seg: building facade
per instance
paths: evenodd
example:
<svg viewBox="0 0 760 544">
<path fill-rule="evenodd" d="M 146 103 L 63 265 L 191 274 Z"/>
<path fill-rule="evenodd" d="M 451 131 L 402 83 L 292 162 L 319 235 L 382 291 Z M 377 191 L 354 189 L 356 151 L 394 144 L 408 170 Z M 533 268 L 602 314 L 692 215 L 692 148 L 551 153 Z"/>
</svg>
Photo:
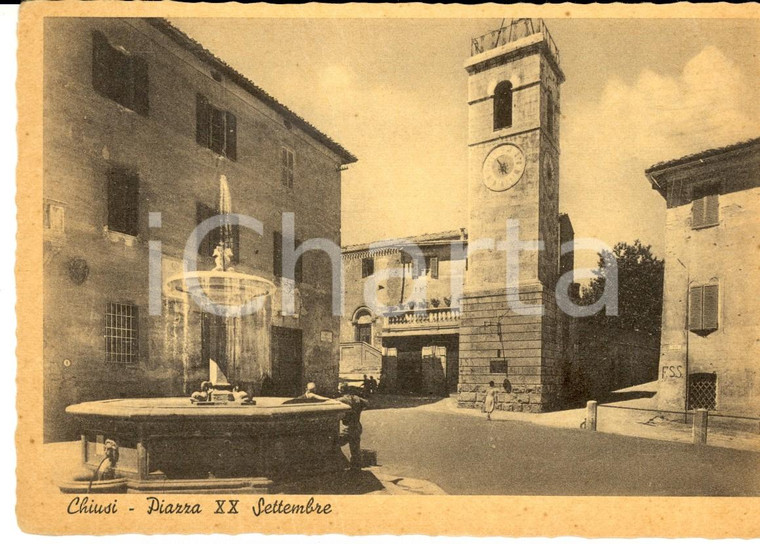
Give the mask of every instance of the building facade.
<svg viewBox="0 0 760 544">
<path fill-rule="evenodd" d="M 328 391 L 338 384 L 339 320 L 332 312 L 332 269 L 341 265 L 315 250 L 302 256 L 293 281 L 282 280 L 283 212 L 294 212 L 296 239 L 325 238 L 340 246 L 340 167 L 357 160 L 347 151 L 163 19 L 125 18 L 48 18 L 45 23 L 44 66 L 44 406 L 46 440 L 73 437 L 74 428 L 63 412 L 69 404 L 105 398 L 184 395 L 208 376 L 208 360 L 227 326 L 193 307 L 181 318 L 162 292 L 159 312 L 152 308 L 149 293 L 152 280 L 162 290 L 168 277 L 181 272 L 185 247 L 196 225 L 217 213 L 221 175 L 229 181 L 233 212 L 253 217 L 263 224 L 263 234 L 240 227 L 233 232 L 235 270 L 268 278 L 277 288 L 260 319 L 269 329 L 262 339 L 238 330 L 256 366 L 237 377 L 246 388 L 257 388 L 266 373 L 276 393 L 296 394 L 308 379 Z M 214 232 L 200 242 L 198 269 L 211 270 Z M 196 325 L 201 334 L 170 342 L 172 332 L 182 318 Z M 284 311 L 277 303 L 282 288 L 296 290 L 296 311 Z M 151 277 L 151 258 L 161 257 L 159 278 Z"/>
<path fill-rule="evenodd" d="M 754 293 L 760 268 L 760 254 L 757 250 L 760 236 L 760 138 L 730 146 L 711 150 L 655 165 L 645 171 L 652 186 L 665 199 L 667 206 L 665 233 L 666 242 L 663 316 L 659 373 L 658 404 L 663 409 L 679 410 L 701 408 L 727 413 L 757 415 L 760 410 L 760 372 L 757 367 L 760 356 L 760 301 Z"/>
<path fill-rule="evenodd" d="M 463 298 L 460 334 L 460 369 L 459 406 L 474 406 L 479 400 L 479 393 L 491 380 L 508 390 L 497 398 L 497 408 L 524 411 L 543 411 L 557 407 L 562 376 L 559 339 L 562 327 L 555 299 L 555 288 L 559 273 L 559 212 L 558 208 L 560 87 L 565 78 L 559 64 L 559 53 L 543 21 L 538 19 L 518 19 L 507 27 L 473 40 L 472 55 L 464 65 L 468 73 L 469 149 L 469 223 L 470 253 Z M 542 245 L 516 250 L 522 241 Z"/>
<path fill-rule="evenodd" d="M 429 275 L 434 268 L 440 276 L 427 281 L 429 299 L 421 305 L 407 289 L 391 290 L 394 307 L 384 309 L 385 315 L 369 315 L 365 324 L 360 296 L 372 296 L 376 287 L 367 288 L 369 271 L 388 266 L 413 265 L 416 256 L 404 253 L 398 244 L 381 243 L 344 249 L 346 300 L 341 342 L 358 342 L 355 354 L 363 343 L 386 350 L 386 373 L 397 377 L 390 380 L 399 391 L 407 388 L 421 392 L 454 392 L 454 378 L 460 407 L 477 407 L 483 402 L 484 392 L 491 380 L 505 389 L 497 397 L 497 409 L 536 412 L 558 407 L 569 345 L 569 319 L 557 309 L 554 290 L 561 273 L 573 271 L 572 252 L 560 256 L 561 243 L 574 239 L 569 217 L 558 214 L 560 86 L 565 78 L 559 66 L 559 52 L 541 19 L 515 19 L 506 27 L 472 40 L 472 56 L 467 61 L 469 126 L 468 225 L 466 250 L 451 255 L 451 239 L 464 238 L 457 232 L 434 235 L 431 248 L 425 238 L 409 238 L 423 249 L 419 269 Z M 392 264 L 385 255 L 370 267 L 361 263 L 373 257 L 372 251 L 390 252 Z M 446 250 L 451 261 L 448 273 L 440 272 Z M 431 303 L 442 295 L 452 306 L 436 307 Z M 508 249 L 527 241 L 532 246 L 510 254 Z M 430 367 L 422 362 L 426 356 L 434 361 L 445 352 L 445 358 Z M 434 255 L 441 253 L 435 268 L 428 263 Z M 454 270 L 457 282 L 446 281 Z M 356 355 L 355 360 L 372 360 Z M 405 370 L 408 365 L 422 370 Z"/>
<path fill-rule="evenodd" d="M 379 377 L 383 390 L 423 394 L 444 395 L 456 391 L 458 380 L 459 323 L 460 307 L 463 286 L 467 237 L 465 229 L 344 247 L 343 264 L 345 287 L 344 303 L 345 313 L 341 323 L 341 378 L 349 381 L 360 382 L 364 375 Z"/>
</svg>

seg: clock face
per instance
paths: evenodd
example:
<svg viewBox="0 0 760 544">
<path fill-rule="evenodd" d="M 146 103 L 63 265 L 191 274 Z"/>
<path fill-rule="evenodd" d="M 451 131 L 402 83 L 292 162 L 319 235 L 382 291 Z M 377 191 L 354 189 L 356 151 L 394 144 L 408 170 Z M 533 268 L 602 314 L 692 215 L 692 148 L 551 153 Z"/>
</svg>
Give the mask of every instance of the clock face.
<svg viewBox="0 0 760 544">
<path fill-rule="evenodd" d="M 486 158 L 483 165 L 483 181 L 486 187 L 493 191 L 504 191 L 514 186 L 521 178 L 525 169 L 525 156 L 521 149 L 512 144 L 504 144 L 493 149 Z"/>
</svg>

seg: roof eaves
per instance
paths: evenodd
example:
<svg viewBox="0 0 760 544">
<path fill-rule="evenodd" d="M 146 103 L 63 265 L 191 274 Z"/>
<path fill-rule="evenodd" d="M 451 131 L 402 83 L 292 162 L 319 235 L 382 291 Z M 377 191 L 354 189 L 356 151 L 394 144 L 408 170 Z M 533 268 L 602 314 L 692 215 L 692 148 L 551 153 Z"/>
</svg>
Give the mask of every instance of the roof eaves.
<svg viewBox="0 0 760 544">
<path fill-rule="evenodd" d="M 343 164 L 351 164 L 358 160 L 354 155 L 321 131 L 277 100 L 229 65 L 217 57 L 197 41 L 193 39 L 163 18 L 145 18 L 147 22 L 193 54 L 200 60 L 209 63 L 250 94 L 260 100 L 285 117 L 292 123 L 301 127 L 305 132 L 341 158 Z"/>
<path fill-rule="evenodd" d="M 752 146 L 760 143 L 760 138 L 754 138 L 726 146 L 705 150 L 697 153 L 691 154 L 675 159 L 656 163 L 645 170 L 645 174 L 650 174 L 659 170 L 670 168 L 698 160 L 733 151 Z"/>
</svg>

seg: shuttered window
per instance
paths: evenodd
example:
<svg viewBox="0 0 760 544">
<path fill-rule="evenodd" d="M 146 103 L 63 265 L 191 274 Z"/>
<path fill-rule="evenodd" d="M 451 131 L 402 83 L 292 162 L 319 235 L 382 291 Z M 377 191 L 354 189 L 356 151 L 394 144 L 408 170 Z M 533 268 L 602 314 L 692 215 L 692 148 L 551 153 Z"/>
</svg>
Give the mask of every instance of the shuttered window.
<svg viewBox="0 0 760 544">
<path fill-rule="evenodd" d="M 717 330 L 719 323 L 719 286 L 716 284 L 707 284 L 709 285 L 694 286 L 689 289 L 689 296 L 688 329 L 694 331 L 704 331 Z"/>
<path fill-rule="evenodd" d="M 374 258 L 372 257 L 362 258 L 362 278 L 370 277 L 374 273 Z"/>
<path fill-rule="evenodd" d="M 237 135 L 236 116 L 230 112 L 214 107 L 203 94 L 197 92 L 196 99 L 196 140 L 198 144 L 232 160 L 237 160 Z"/>
<path fill-rule="evenodd" d="M 692 228 L 696 229 L 714 226 L 719 223 L 719 204 L 720 184 L 714 183 L 709 183 L 695 186 L 692 191 Z"/>
<path fill-rule="evenodd" d="M 93 88 L 100 94 L 142 115 L 148 115 L 149 109 L 149 77 L 147 61 L 143 58 L 126 52 L 118 48 L 111 46 L 104 34 L 96 31 L 93 35 L 92 76 Z"/>
<path fill-rule="evenodd" d="M 437 279 L 439 275 L 439 260 L 437 256 L 433 256 L 428 258 L 426 263 L 427 269 L 432 279 Z"/>
<path fill-rule="evenodd" d="M 107 224 L 110 231 L 136 236 L 138 232 L 139 190 L 139 178 L 135 173 L 121 167 L 113 167 L 107 173 L 107 191 L 108 213 Z"/>
<path fill-rule="evenodd" d="M 281 147 L 281 181 L 282 185 L 292 189 L 294 185 L 294 152 L 286 147 Z"/>
</svg>

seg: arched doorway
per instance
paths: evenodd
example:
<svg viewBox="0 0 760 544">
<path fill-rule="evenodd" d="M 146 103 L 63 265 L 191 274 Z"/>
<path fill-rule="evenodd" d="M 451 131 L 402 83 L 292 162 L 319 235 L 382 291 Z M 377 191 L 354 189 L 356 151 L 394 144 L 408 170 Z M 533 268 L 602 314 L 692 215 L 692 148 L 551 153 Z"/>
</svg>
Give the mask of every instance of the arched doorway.
<svg viewBox="0 0 760 544">
<path fill-rule="evenodd" d="M 355 332 L 355 341 L 362 342 L 372 345 L 372 326 L 373 320 L 371 312 L 365 308 L 356 311 L 353 321 Z"/>
</svg>

